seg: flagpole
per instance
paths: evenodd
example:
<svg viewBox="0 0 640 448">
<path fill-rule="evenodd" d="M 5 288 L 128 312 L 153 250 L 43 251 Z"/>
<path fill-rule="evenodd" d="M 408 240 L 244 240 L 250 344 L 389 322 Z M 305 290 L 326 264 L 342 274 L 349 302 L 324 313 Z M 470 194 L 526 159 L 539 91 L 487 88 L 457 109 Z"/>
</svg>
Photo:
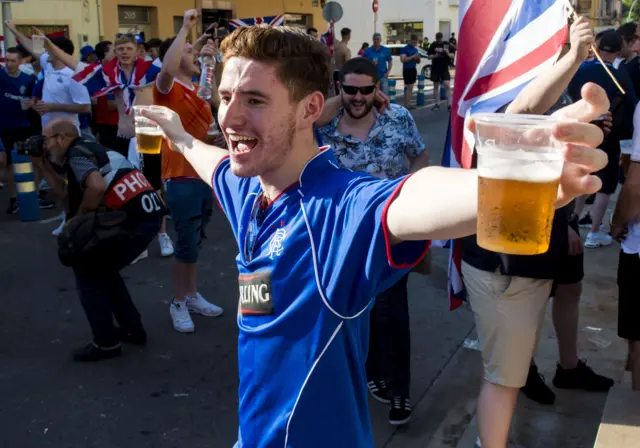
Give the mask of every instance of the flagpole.
<svg viewBox="0 0 640 448">
<path fill-rule="evenodd" d="M 600 55 L 599 51 L 593 43 L 591 49 L 598 60 L 606 72 L 615 84 L 621 93 L 625 96 L 626 92 L 619 83 L 615 77 L 602 59 Z M 569 17 L 575 21 L 578 17 L 577 13 L 569 1 L 570 0 L 565 0 L 566 5 L 569 11 L 570 15 Z"/>
</svg>

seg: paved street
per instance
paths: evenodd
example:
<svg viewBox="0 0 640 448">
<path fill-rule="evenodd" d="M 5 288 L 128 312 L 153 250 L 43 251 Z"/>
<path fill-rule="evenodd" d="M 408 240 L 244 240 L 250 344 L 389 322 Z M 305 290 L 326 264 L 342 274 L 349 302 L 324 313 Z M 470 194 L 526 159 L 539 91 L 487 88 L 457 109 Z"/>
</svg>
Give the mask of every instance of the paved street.
<svg viewBox="0 0 640 448">
<path fill-rule="evenodd" d="M 127 347 L 122 359 L 90 365 L 75 364 L 69 360 L 69 351 L 88 342 L 90 332 L 77 297 L 72 273 L 57 262 L 55 239 L 49 234 L 58 222 L 22 224 L 16 216 L 0 215 L 0 279 L 5 308 L 0 319 L 0 427 L 0 446 L 13 448 L 68 447 L 124 448 L 133 447 L 230 447 L 236 439 L 237 427 L 236 409 L 237 401 L 236 326 L 237 288 L 234 258 L 237 249 L 225 218 L 216 211 L 202 256 L 200 271 L 200 291 L 208 298 L 225 308 L 226 312 L 221 318 L 195 318 L 196 334 L 180 335 L 171 328 L 168 306 L 171 299 L 170 260 L 160 258 L 156 243 L 151 246 L 151 257 L 123 271 L 142 316 L 151 340 L 144 350 Z M 425 394 L 472 328 L 472 318 L 466 310 L 451 313 L 447 310 L 446 287 L 446 253 L 436 254 L 435 272 L 429 279 L 415 276 L 410 281 L 413 340 L 413 395 L 415 404 Z M 440 161 L 447 122 L 446 112 L 417 111 L 417 121 L 429 148 L 433 164 Z M 384 446 L 393 436 L 385 406 L 372 406 L 377 445 Z M 7 204 L 6 189 L 0 192 L 0 204 Z M 55 212 L 45 212 L 43 218 L 55 217 Z"/>
<path fill-rule="evenodd" d="M 113 448 L 232 447 L 237 435 L 237 378 L 236 345 L 237 273 L 234 261 L 237 248 L 224 217 L 216 209 L 200 264 L 200 292 L 227 311 L 221 318 L 195 317 L 196 333 L 188 336 L 172 330 L 168 310 L 172 294 L 169 259 L 160 259 L 157 244 L 151 245 L 151 257 L 123 271 L 151 339 L 143 351 L 127 346 L 123 358 L 90 365 L 71 363 L 69 351 L 88 342 L 90 332 L 76 294 L 72 273 L 57 262 L 55 239 L 49 235 L 58 222 L 21 224 L 16 216 L 0 215 L 0 282 L 4 307 L 0 320 L 0 448 Z M 446 295 L 447 251 L 433 250 L 434 272 L 430 277 L 410 276 L 410 301 L 412 340 L 412 379 L 413 421 L 405 428 L 396 430 L 387 423 L 388 408 L 374 401 L 370 406 L 377 448 L 471 448 L 475 439 L 474 408 L 482 369 L 479 352 L 462 348 L 465 338 L 473 338 L 473 318 L 467 307 L 449 313 Z M 592 447 L 606 396 L 564 391 L 556 408 L 535 406 L 522 397 L 513 435 L 520 448 Z M 620 379 L 624 347 L 615 335 L 615 283 L 616 247 L 587 254 L 589 280 L 585 285 L 583 329 L 586 325 L 601 327 L 610 347 L 601 350 L 587 340 L 589 335 L 581 331 L 581 347 L 597 369 Z M 432 165 L 440 163 L 448 118 L 446 111 L 432 112 L 426 108 L 413 112 L 430 152 Z M 554 335 L 548 321 L 537 359 L 549 382 L 557 359 Z M 0 192 L 0 205 L 5 206 L 8 197 L 5 190 Z M 54 217 L 54 211 L 42 214 L 44 219 Z"/>
</svg>

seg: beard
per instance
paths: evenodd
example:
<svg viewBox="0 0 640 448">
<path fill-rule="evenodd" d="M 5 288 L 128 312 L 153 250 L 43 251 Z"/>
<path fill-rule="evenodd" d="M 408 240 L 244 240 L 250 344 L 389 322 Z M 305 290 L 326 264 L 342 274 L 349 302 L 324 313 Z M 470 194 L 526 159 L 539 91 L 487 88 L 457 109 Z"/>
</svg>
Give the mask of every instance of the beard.
<svg viewBox="0 0 640 448">
<path fill-rule="evenodd" d="M 283 168 L 286 164 L 287 158 L 292 151 L 296 132 L 296 115 L 292 111 L 287 117 L 277 131 L 273 131 L 263 139 L 260 139 L 256 147 L 251 150 L 256 152 L 251 155 L 251 159 L 240 164 L 231 154 L 231 168 L 234 175 L 244 178 L 263 176 Z"/>
<path fill-rule="evenodd" d="M 374 103 L 373 99 L 369 102 L 365 100 L 345 100 L 344 96 L 342 96 L 342 101 L 343 107 L 346 113 L 351 117 L 355 119 L 360 119 L 368 115 L 371 111 L 373 107 Z M 361 111 L 356 109 L 363 106 L 365 107 Z"/>
</svg>

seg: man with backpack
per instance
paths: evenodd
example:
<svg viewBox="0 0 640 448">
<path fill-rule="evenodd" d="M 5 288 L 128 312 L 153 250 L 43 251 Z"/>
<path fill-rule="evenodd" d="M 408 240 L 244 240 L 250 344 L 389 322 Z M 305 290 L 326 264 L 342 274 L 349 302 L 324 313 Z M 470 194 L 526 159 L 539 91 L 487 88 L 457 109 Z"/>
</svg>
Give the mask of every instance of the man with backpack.
<svg viewBox="0 0 640 448">
<path fill-rule="evenodd" d="M 603 182 L 602 188 L 596 196 L 591 212 L 591 222 L 585 219 L 581 220 L 581 225 L 590 224 L 591 229 L 585 240 L 585 247 L 592 248 L 607 246 L 613 243 L 612 237 L 602 231 L 601 227 L 611 194 L 615 193 L 619 178 L 620 141 L 632 138 L 633 134 L 633 115 L 638 99 L 631 80 L 626 70 L 614 68 L 613 63 L 620 55 L 623 44 L 623 38 L 613 30 L 602 33 L 598 46 L 602 60 L 624 90 L 625 94 L 621 93 L 600 62 L 596 59 L 584 62 L 569 85 L 568 92 L 575 102 L 581 99 L 581 90 L 584 85 L 590 82 L 597 84 L 605 90 L 609 99 L 613 122 L 611 130 L 600 147 L 608 155 L 609 161 L 607 166 L 597 174 Z M 580 216 L 586 202 L 587 197 L 581 197 L 576 201 L 575 214 Z"/>
<path fill-rule="evenodd" d="M 68 118 L 52 120 L 43 130 L 42 140 L 33 146 L 42 144 L 44 157 L 32 157 L 33 163 L 41 169 L 54 194 L 69 201 L 69 219 L 58 240 L 60 261 L 73 269 L 81 302 L 94 335 L 93 342 L 75 351 L 72 358 L 76 361 L 96 361 L 121 356 L 121 341 L 143 346 L 146 342 L 146 334 L 138 311 L 119 272 L 139 255 L 158 234 L 162 217 L 166 214 L 166 208 L 156 191 L 140 171 L 135 170 L 127 159 L 95 142 L 81 138 L 76 123 Z M 114 316 L 119 326 L 112 325 Z"/>
</svg>

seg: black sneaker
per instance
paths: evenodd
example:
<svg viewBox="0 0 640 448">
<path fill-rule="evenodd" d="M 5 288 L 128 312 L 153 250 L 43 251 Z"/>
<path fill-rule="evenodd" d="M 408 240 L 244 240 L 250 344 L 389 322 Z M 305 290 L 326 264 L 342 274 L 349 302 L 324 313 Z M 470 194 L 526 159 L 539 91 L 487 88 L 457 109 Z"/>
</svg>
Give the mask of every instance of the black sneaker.
<svg viewBox="0 0 640 448">
<path fill-rule="evenodd" d="M 387 404 L 391 403 L 391 397 L 389 389 L 387 387 L 386 383 L 383 379 L 382 381 L 368 381 L 368 387 L 369 391 L 373 398 L 382 403 Z"/>
<path fill-rule="evenodd" d="M 126 331 L 119 327 L 118 331 L 118 335 L 121 341 L 129 344 L 142 346 L 146 345 L 147 341 L 147 337 L 146 332 L 143 331 L 134 333 Z"/>
<path fill-rule="evenodd" d="M 391 408 L 389 414 L 389 423 L 396 426 L 403 425 L 409 422 L 411 418 L 411 406 L 409 398 L 401 397 L 397 396 L 392 398 L 391 404 Z"/>
<path fill-rule="evenodd" d="M 614 380 L 597 374 L 588 366 L 584 360 L 580 360 L 576 368 L 572 369 L 563 369 L 559 364 L 553 382 L 554 386 L 560 389 L 579 389 L 596 392 L 607 392 L 614 384 Z"/>
<path fill-rule="evenodd" d="M 19 209 L 18 205 L 17 200 L 16 198 L 10 198 L 9 206 L 8 207 L 6 213 L 9 214 L 13 214 L 17 213 Z"/>
<path fill-rule="evenodd" d="M 440 108 L 439 104 L 435 104 L 431 109 L 432 111 L 436 111 L 440 109 Z"/>
<path fill-rule="evenodd" d="M 86 346 L 76 350 L 73 353 L 73 360 L 79 362 L 92 362 L 115 358 L 122 355 L 122 350 L 120 346 L 110 349 L 103 349 L 92 343 Z"/>
<path fill-rule="evenodd" d="M 591 229 L 592 225 L 592 219 L 589 212 L 583 218 L 579 219 L 578 223 L 579 227 Z"/>
<path fill-rule="evenodd" d="M 521 388 L 521 391 L 531 400 L 544 405 L 550 405 L 554 404 L 556 398 L 555 394 L 546 384 L 544 380 L 544 376 L 539 373 L 536 365 L 532 364 L 530 367 L 527 379 L 525 386 Z"/>
</svg>

